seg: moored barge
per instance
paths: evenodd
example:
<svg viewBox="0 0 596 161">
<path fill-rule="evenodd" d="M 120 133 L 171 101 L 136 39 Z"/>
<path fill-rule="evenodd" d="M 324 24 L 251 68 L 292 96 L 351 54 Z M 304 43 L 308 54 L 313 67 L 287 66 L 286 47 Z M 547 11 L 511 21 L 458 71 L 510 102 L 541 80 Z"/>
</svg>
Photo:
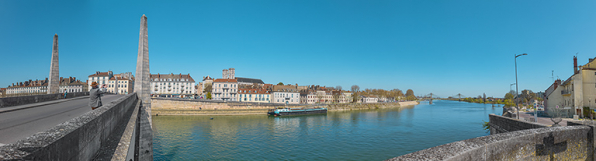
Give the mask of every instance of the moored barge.
<svg viewBox="0 0 596 161">
<path fill-rule="evenodd" d="M 271 109 L 268 111 L 268 115 L 279 116 L 299 115 L 321 114 L 325 114 L 327 113 L 327 109 L 325 108 L 283 108 L 281 109 Z"/>
</svg>

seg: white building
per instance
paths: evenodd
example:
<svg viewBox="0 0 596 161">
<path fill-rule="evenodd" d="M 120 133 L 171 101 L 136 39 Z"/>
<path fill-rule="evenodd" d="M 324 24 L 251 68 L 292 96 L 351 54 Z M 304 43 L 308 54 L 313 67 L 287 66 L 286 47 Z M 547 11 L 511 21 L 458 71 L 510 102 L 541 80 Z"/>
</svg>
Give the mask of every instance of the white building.
<svg viewBox="0 0 596 161">
<path fill-rule="evenodd" d="M 233 79 L 217 79 L 213 81 L 211 96 L 212 95 L 212 100 L 236 101 L 238 101 L 238 85 L 237 80 Z"/>
<path fill-rule="evenodd" d="M 193 78 L 189 74 L 185 75 L 179 74 L 178 75 L 172 74 L 153 74 L 150 76 L 151 86 L 150 84 L 151 89 L 151 93 L 153 96 L 164 97 L 187 97 L 196 94 L 195 86 L 195 82 Z"/>
<path fill-rule="evenodd" d="M 268 90 L 262 89 L 239 89 L 238 96 L 239 94 L 239 101 L 242 102 L 252 102 L 267 103 L 271 103 L 271 95 Z"/>
<path fill-rule="evenodd" d="M 79 81 L 81 80 L 76 80 L 76 77 L 62 78 L 62 77 L 60 78 L 59 91 L 60 93 L 64 93 L 66 90 L 68 93 L 79 92 L 86 92 L 88 91 L 87 86 L 88 88 L 87 83 L 83 82 Z"/>
<path fill-rule="evenodd" d="M 361 96 L 360 102 L 365 103 L 376 103 L 380 100 L 375 96 L 369 95 L 371 96 Z"/>
<path fill-rule="evenodd" d="M 275 103 L 292 104 L 300 104 L 300 93 L 298 92 L 292 92 L 289 91 L 285 92 L 274 92 L 272 93 L 273 97 L 273 102 L 271 103 Z"/>
<path fill-rule="evenodd" d="M 87 89 L 89 92 L 92 88 L 91 86 L 92 82 L 96 82 L 98 83 L 98 87 L 103 87 L 101 86 L 105 84 L 107 85 L 109 80 L 113 77 L 113 73 L 112 71 L 104 72 L 96 71 L 96 73 L 88 76 L 88 80 L 87 82 L 88 86 Z"/>
<path fill-rule="evenodd" d="M 134 92 L 134 77 L 120 77 L 116 76 L 112 78 L 111 78 L 108 85 L 107 90 L 108 92 L 118 94 L 128 94 Z"/>
<path fill-rule="evenodd" d="M 31 80 L 23 82 L 19 82 L 15 84 L 14 83 L 10 86 L 6 88 L 6 96 L 11 97 L 11 96 L 34 95 L 43 94 L 47 94 L 47 88 L 48 82 L 47 78 L 44 80 L 37 80 L 33 81 Z M 75 92 L 84 92 L 88 91 L 86 83 L 82 82 L 74 77 L 64 78 L 60 76 L 59 85 L 59 92 L 63 94 L 66 90 L 70 93 Z"/>
</svg>

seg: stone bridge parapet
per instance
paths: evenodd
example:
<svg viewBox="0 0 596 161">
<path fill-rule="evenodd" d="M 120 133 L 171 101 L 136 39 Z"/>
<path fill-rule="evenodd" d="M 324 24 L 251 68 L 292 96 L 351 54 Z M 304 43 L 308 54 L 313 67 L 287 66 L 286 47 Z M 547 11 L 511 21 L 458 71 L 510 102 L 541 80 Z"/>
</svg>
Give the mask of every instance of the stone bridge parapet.
<svg viewBox="0 0 596 161">
<path fill-rule="evenodd" d="M 129 152 L 114 152 L 119 142 L 112 139 L 115 138 L 119 139 L 126 130 L 129 126 L 130 120 L 140 120 L 132 117 L 135 112 L 140 113 L 139 107 L 140 103 L 136 93 L 133 93 L 105 105 L 95 110 L 60 124 L 46 131 L 35 134 L 25 139 L 0 147 L 0 160 L 59 160 L 63 161 L 86 160 L 91 160 L 95 158 L 109 159 L 113 157 L 98 156 L 101 154 L 107 154 L 112 155 L 125 153 Z M 138 150 L 138 146 L 134 146 L 125 149 L 134 149 Z M 110 151 L 112 152 L 103 152 L 99 149 Z M 133 139 L 138 137 L 128 135 Z"/>
<path fill-rule="evenodd" d="M 438 146 L 397 157 L 388 160 L 394 161 L 409 160 L 425 160 L 473 161 L 512 160 L 592 160 L 593 156 L 593 140 L 591 128 L 587 126 L 565 126 L 563 127 L 556 127 L 529 129 L 503 133 L 470 139 L 451 143 Z"/>
</svg>

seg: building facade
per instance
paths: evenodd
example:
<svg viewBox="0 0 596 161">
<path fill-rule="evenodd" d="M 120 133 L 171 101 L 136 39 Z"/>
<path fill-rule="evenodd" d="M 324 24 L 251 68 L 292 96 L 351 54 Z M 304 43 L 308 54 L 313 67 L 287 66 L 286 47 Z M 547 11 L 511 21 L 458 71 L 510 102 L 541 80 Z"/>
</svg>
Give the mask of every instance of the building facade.
<svg viewBox="0 0 596 161">
<path fill-rule="evenodd" d="M 241 102 L 252 102 L 267 103 L 271 103 L 271 95 L 268 90 L 262 89 L 252 89 L 240 88 L 238 92 L 239 100 Z"/>
<path fill-rule="evenodd" d="M 177 74 L 151 74 L 150 79 L 151 83 L 150 88 L 151 86 L 151 94 L 155 97 L 191 97 L 196 93 L 195 86 L 195 82 L 193 78 L 189 74 L 185 75 L 180 74 L 176 75 Z"/>
<path fill-rule="evenodd" d="M 134 92 L 134 86 L 135 80 L 134 82 L 134 77 L 127 77 L 115 76 L 110 79 L 109 82 L 107 89 L 108 92 L 116 94 L 128 94 Z"/>
<path fill-rule="evenodd" d="M 75 92 L 84 92 L 88 91 L 88 87 L 87 83 L 76 79 L 76 77 L 74 77 L 64 78 L 60 77 L 59 90 L 60 93 L 64 93 L 66 92 L 70 93 Z"/>
<path fill-rule="evenodd" d="M 88 79 L 87 84 L 88 84 L 87 88 L 89 92 L 92 88 L 91 86 L 92 82 L 96 82 L 98 83 L 98 87 L 100 87 L 105 84 L 106 85 L 108 84 L 109 80 L 113 77 L 113 73 L 112 71 L 104 72 L 96 71 L 96 73 L 88 76 Z"/>
<path fill-rule="evenodd" d="M 213 81 L 211 96 L 212 95 L 212 100 L 236 101 L 238 101 L 238 84 L 236 80 L 237 79 L 217 79 Z"/>
<path fill-rule="evenodd" d="M 297 88 L 297 86 L 291 85 L 274 85 L 270 88 L 271 90 L 271 94 L 272 98 L 271 103 L 296 104 L 300 104 L 300 93 Z"/>
<path fill-rule="evenodd" d="M 4 97 L 22 96 L 31 95 L 47 94 L 48 79 L 43 80 L 29 80 L 24 82 L 20 82 L 14 83 L 10 86 L 6 88 Z M 66 78 L 60 77 L 59 80 L 59 93 L 63 93 L 66 91 L 70 93 L 75 92 L 88 92 L 86 82 L 82 82 L 74 77 L 70 77 Z"/>
<path fill-rule="evenodd" d="M 596 62 L 590 58 L 588 63 L 582 66 L 577 67 L 577 58 L 574 56 L 574 74 L 566 80 L 562 82 L 559 80 L 555 81 L 545 92 L 545 111 L 557 107 L 565 109 L 571 109 L 570 113 L 573 114 L 583 116 L 583 107 L 588 107 L 592 110 L 596 109 Z"/>
</svg>

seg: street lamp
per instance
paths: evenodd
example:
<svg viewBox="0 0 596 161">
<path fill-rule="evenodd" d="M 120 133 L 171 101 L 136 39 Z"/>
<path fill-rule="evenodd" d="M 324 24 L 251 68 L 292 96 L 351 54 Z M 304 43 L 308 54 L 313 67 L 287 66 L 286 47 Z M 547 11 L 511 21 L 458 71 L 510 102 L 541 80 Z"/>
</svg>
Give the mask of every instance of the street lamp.
<svg viewBox="0 0 596 161">
<path fill-rule="evenodd" d="M 518 93 L 518 86 L 517 71 L 517 65 L 516 61 L 517 57 L 524 56 L 522 55 L 527 55 L 527 53 L 522 53 L 524 54 L 515 55 L 515 69 L 516 81 L 515 86 L 516 84 L 516 93 L 515 97 L 516 103 L 516 108 L 518 108 L 517 111 L 517 119 L 519 119 L 519 111 L 518 98 L 519 94 Z"/>
<path fill-rule="evenodd" d="M 516 85 L 516 83 L 512 83 L 511 85 L 510 83 L 510 91 L 508 92 L 509 94 L 512 90 L 512 86 L 515 85 Z"/>
</svg>

